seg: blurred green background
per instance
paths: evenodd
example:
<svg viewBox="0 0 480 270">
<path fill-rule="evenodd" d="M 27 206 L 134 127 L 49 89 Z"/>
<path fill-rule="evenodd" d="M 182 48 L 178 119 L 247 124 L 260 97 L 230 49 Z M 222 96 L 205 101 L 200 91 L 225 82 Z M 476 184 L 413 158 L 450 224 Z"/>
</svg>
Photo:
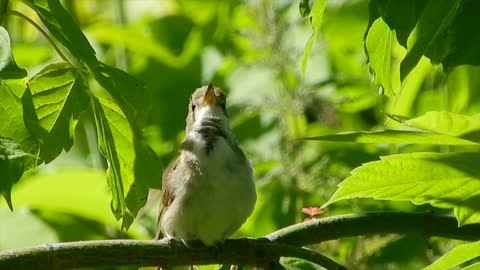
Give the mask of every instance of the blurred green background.
<svg viewBox="0 0 480 270">
<path fill-rule="evenodd" d="M 144 131 L 145 138 L 161 159 L 164 167 L 174 158 L 183 136 L 189 96 L 195 88 L 212 82 L 228 94 L 228 108 L 234 133 L 256 169 L 258 201 L 253 215 L 234 237 L 259 237 L 283 227 L 303 221 L 302 207 L 320 206 L 334 193 L 337 184 L 353 169 L 382 155 L 425 150 L 439 150 L 439 147 L 416 145 L 361 145 L 350 143 L 300 141 L 295 138 L 347 131 L 400 127 L 384 116 L 386 111 L 412 117 L 430 110 L 447 110 L 463 113 L 474 113 L 480 102 L 480 96 L 472 90 L 480 85 L 480 68 L 463 66 L 456 68 L 447 78 L 440 70 L 424 60 L 407 97 L 399 104 L 378 94 L 379 89 L 372 85 L 364 51 L 363 36 L 368 24 L 368 1 L 329 1 L 318 37 L 311 52 L 306 73 L 301 73 L 301 61 L 304 48 L 312 32 L 309 21 L 299 15 L 298 1 L 276 0 L 229 1 L 194 0 L 66 0 L 62 2 L 94 46 L 100 60 L 125 70 L 145 82 L 153 103 L 148 126 Z M 52 162 L 26 174 L 14 188 L 12 195 L 14 213 L 10 212 L 5 202 L 0 200 L 0 251 L 32 245 L 67 241 L 120 238 L 151 239 L 154 235 L 160 192 L 152 189 L 148 202 L 128 232 L 122 232 L 110 209 L 110 197 L 104 174 L 106 164 L 97 149 L 93 115 L 84 114 L 81 119 L 73 149 Z M 326 242 L 314 247 L 352 269 L 420 269 L 453 246 L 453 241 L 434 239 L 427 240 L 411 236 L 374 236 Z M 7 23 L 17 64 L 33 74 L 49 62 L 60 59 L 51 46 L 28 22 L 10 16 Z M 324 216 L 382 210 L 424 211 L 433 209 L 429 206 L 367 200 L 351 200 L 337 203 L 326 209 Z M 20 11 L 41 24 L 33 11 L 18 1 L 12 1 L 13 9 Z M 406 53 L 400 46 L 396 52 L 397 62 Z M 444 210 L 434 209 L 437 213 L 449 213 Z"/>
</svg>

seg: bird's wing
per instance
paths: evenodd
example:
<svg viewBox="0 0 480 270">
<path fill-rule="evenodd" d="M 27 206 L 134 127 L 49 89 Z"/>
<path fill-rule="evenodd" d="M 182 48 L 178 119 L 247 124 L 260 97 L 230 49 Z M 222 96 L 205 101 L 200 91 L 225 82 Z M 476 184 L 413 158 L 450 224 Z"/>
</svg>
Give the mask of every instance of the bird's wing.
<svg viewBox="0 0 480 270">
<path fill-rule="evenodd" d="M 174 193 L 172 187 L 171 181 L 173 181 L 172 177 L 173 177 L 177 174 L 170 173 L 178 168 L 177 167 L 180 161 L 180 157 L 179 157 L 172 162 L 171 162 L 163 174 L 162 179 L 162 193 L 159 214 L 157 222 L 157 229 L 155 239 L 159 239 L 163 238 L 160 221 L 166 209 L 170 206 L 174 199 Z"/>
</svg>

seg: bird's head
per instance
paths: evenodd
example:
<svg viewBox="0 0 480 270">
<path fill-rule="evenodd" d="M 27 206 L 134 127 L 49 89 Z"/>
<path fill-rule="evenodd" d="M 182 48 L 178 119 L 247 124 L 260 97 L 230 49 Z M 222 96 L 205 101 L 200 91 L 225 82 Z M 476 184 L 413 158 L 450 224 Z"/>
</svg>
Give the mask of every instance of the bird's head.
<svg viewBox="0 0 480 270">
<path fill-rule="evenodd" d="M 228 127 L 229 123 L 228 116 L 226 109 L 226 96 L 219 88 L 215 88 L 212 84 L 207 85 L 196 89 L 192 95 L 190 99 L 189 108 L 186 126 L 186 130 L 187 134 L 196 126 L 201 125 L 202 121 L 207 118 L 216 120 L 224 126 Z"/>
</svg>

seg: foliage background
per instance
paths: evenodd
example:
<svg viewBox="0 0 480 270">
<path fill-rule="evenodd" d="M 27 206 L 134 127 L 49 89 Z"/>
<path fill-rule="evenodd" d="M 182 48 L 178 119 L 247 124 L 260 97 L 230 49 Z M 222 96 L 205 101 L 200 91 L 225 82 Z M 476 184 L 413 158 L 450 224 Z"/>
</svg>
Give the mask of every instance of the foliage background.
<svg viewBox="0 0 480 270">
<path fill-rule="evenodd" d="M 257 177 L 258 202 L 254 214 L 235 236 L 259 237 L 280 228 L 304 220 L 301 207 L 322 205 L 333 195 L 339 182 L 349 176 L 351 170 L 382 155 L 420 151 L 446 151 L 447 146 L 415 145 L 362 144 L 295 140 L 302 137 L 356 130 L 370 131 L 402 126 L 386 117 L 386 112 L 414 118 L 432 110 L 447 110 L 458 113 L 473 114 L 477 112 L 480 96 L 474 91 L 480 84 L 480 67 L 459 66 L 446 77 L 442 70 L 423 60 L 420 71 L 414 70 L 416 84 L 400 104 L 393 99 L 379 94 L 379 87 L 371 83 L 372 77 L 368 69 L 363 40 L 369 21 L 369 1 L 329 1 L 317 38 L 311 51 L 306 72 L 302 74 L 302 55 L 312 30 L 309 20 L 301 18 L 297 1 L 257 0 L 253 1 L 147 0 L 68 0 L 62 2 L 87 36 L 101 61 L 126 71 L 145 82 L 151 97 L 152 107 L 144 133 L 145 139 L 160 158 L 163 169 L 174 156 L 182 139 L 189 96 L 195 88 L 210 82 L 226 90 L 233 129 L 241 145 L 254 164 Z M 50 163 L 25 174 L 13 190 L 12 196 L 15 212 L 10 212 L 6 203 L 0 200 L 0 250 L 47 243 L 91 239 L 124 238 L 151 239 L 154 234 L 159 196 L 159 191 L 151 191 L 147 204 L 127 232 L 122 232 L 109 207 L 111 198 L 105 178 L 106 163 L 97 149 L 93 115 L 86 113 L 81 115 L 72 149 Z M 352 269 L 418 269 L 430 263 L 460 242 L 409 236 L 376 236 L 325 242 L 315 247 Z M 52 47 L 32 26 L 16 17 L 9 16 L 7 24 L 17 64 L 35 75 L 48 62 L 60 59 Z M 451 212 L 426 205 L 416 206 L 407 202 L 350 200 L 336 203 L 328 207 L 325 215 L 369 211 L 389 210 Z M 39 23 L 37 15 L 19 1 L 12 1 L 12 7 Z M 396 45 L 392 61 L 399 61 L 405 54 L 405 49 Z M 478 150 L 477 146 L 468 146 L 469 150 Z M 90 82 L 90 87 L 100 87 Z"/>
</svg>

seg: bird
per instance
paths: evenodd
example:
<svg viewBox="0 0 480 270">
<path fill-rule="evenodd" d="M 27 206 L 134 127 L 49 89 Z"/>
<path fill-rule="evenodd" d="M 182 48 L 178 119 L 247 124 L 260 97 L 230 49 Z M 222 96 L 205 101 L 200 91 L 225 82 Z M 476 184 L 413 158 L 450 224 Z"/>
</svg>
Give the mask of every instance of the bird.
<svg viewBox="0 0 480 270">
<path fill-rule="evenodd" d="M 188 246 L 188 242 L 192 240 L 199 240 L 207 246 L 214 246 L 235 233 L 253 212 L 257 198 L 252 164 L 238 144 L 230 127 L 229 118 L 226 108 L 226 97 L 222 90 L 210 84 L 196 89 L 191 96 L 186 120 L 185 137 L 181 144 L 178 157 L 172 161 L 162 175 L 162 187 L 160 207 L 157 225 L 156 239 L 168 238 L 183 242 Z"/>
</svg>

